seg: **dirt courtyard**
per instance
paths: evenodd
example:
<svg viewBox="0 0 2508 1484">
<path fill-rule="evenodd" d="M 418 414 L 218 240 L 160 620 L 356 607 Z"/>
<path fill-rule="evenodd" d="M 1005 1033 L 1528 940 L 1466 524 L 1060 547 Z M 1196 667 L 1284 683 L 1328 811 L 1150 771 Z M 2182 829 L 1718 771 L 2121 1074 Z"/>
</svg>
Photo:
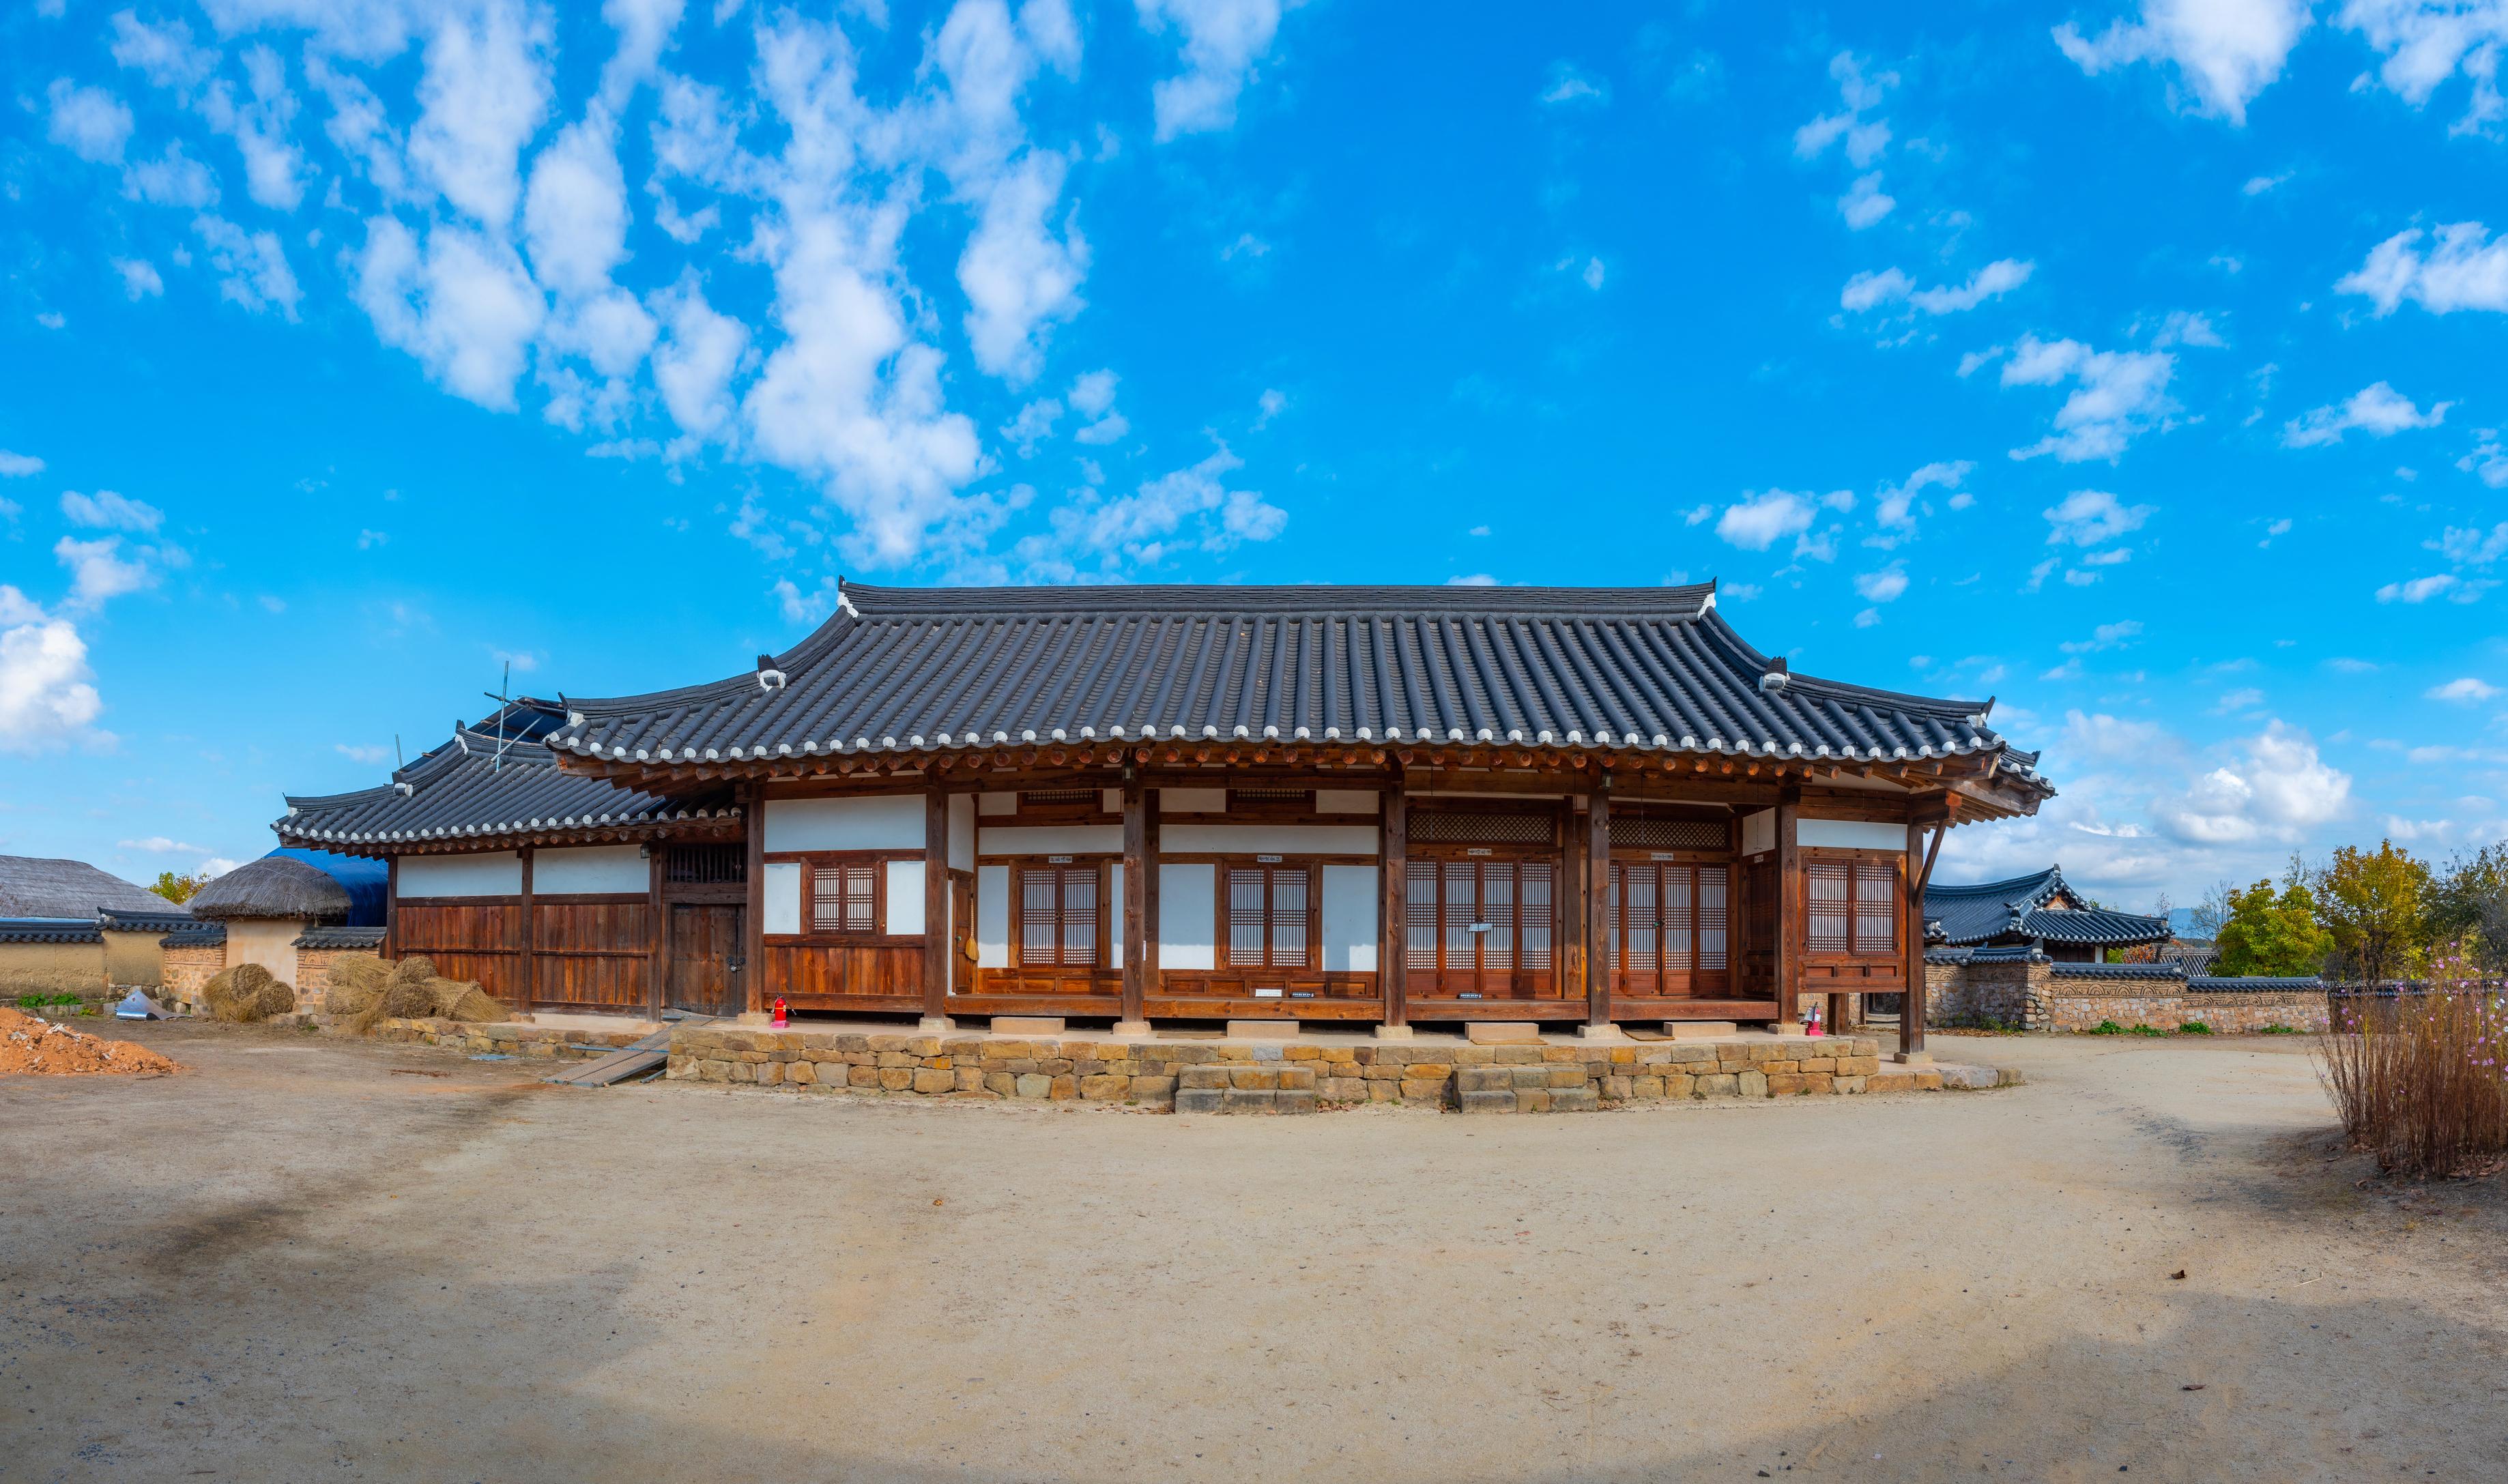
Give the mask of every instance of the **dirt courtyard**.
<svg viewBox="0 0 2508 1484">
<path fill-rule="evenodd" d="M 539 1086 L 525 1066 L 266 1030 L 175 1024 L 128 1030 L 192 1068 L 179 1077 L 0 1080 L 0 1479 L 707 1480 L 2010 1478 L 2508 1478 L 2508 1202 L 2494 1184 L 2393 1189 L 2326 1147 L 2331 1118 L 2300 1038 L 1943 1040 L 1942 1055 L 2023 1068 L 2025 1088 L 1483 1119 L 1390 1108 L 1285 1120 L 870 1102 L 665 1084 L 599 1092 Z"/>
</svg>

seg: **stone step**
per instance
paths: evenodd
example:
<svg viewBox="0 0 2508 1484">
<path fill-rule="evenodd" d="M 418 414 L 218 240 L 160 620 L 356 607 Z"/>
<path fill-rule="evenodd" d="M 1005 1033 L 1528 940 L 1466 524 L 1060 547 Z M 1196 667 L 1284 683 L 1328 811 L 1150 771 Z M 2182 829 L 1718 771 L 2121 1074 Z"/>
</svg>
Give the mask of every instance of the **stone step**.
<svg viewBox="0 0 2508 1484">
<path fill-rule="evenodd" d="M 1468 1022 L 1465 1029 L 1467 1042 L 1476 1045 L 1537 1043 L 1541 1040 L 1539 1022 Z"/>
<path fill-rule="evenodd" d="M 1255 1063 L 1221 1063 L 1183 1066 L 1178 1072 L 1180 1089 L 1220 1089 L 1313 1091 L 1318 1073 L 1312 1064 Z"/>
<path fill-rule="evenodd" d="M 1312 1089 L 1266 1089 L 1226 1087 L 1179 1087 L 1175 1094 L 1175 1113 L 1195 1113 L 1272 1115 L 1313 1114 L 1319 1110 L 1319 1099 Z"/>
<path fill-rule="evenodd" d="M 1301 1034 L 1301 1023 L 1295 1020 L 1230 1020 L 1225 1023 L 1227 1039 L 1295 1040 Z"/>
</svg>

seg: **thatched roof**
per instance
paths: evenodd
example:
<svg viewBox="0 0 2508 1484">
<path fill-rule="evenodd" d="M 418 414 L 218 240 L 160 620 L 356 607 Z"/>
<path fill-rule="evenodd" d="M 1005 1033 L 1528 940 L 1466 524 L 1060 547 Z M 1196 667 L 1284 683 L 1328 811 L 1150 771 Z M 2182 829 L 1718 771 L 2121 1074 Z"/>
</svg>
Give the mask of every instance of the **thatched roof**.
<svg viewBox="0 0 2508 1484">
<path fill-rule="evenodd" d="M 150 915 L 179 914 L 184 910 L 146 889 L 79 860 L 0 855 L 0 918 L 94 920 L 100 910 L 112 910 Z"/>
<path fill-rule="evenodd" d="M 348 889 L 321 868 L 304 860 L 273 854 L 247 863 L 223 875 L 200 890 L 190 902 L 195 918 L 223 921 L 243 918 L 281 919 L 316 923 L 346 923 L 352 903 Z"/>
</svg>

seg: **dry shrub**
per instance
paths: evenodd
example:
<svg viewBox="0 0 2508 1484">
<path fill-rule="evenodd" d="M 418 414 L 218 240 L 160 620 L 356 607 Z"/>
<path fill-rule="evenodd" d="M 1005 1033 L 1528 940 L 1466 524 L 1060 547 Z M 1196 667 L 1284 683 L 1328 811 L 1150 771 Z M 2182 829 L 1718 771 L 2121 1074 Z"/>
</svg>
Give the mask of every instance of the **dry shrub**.
<svg viewBox="0 0 2508 1484">
<path fill-rule="evenodd" d="M 212 1016 L 220 1021 L 250 1023 L 292 1012 L 297 1004 L 294 991 L 260 964 L 247 962 L 223 970 L 203 985 L 203 1001 Z"/>
<path fill-rule="evenodd" d="M 2315 1048 L 2317 1066 L 2353 1145 L 2375 1155 L 2382 1171 L 2416 1177 L 2444 1177 L 2489 1173 L 2508 1154 L 2508 1000 L 2493 987 L 2455 987 L 2387 998 L 2372 995 L 2339 995 Z"/>
</svg>

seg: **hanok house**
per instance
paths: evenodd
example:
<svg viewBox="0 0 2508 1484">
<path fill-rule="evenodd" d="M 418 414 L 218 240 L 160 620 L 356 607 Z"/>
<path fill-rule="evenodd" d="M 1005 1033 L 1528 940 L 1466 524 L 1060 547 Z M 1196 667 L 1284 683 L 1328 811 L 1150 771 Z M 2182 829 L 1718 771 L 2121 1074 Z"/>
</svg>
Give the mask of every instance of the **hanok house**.
<svg viewBox="0 0 2508 1484">
<path fill-rule="evenodd" d="M 2108 949 L 2126 949 L 2169 941 L 2172 929 L 2166 918 L 2135 915 L 2096 907 L 2065 882 L 2059 865 L 2051 865 L 2044 871 L 2005 881 L 1964 886 L 1928 885 L 1923 895 L 1929 934 L 1937 950 L 1955 953 L 1982 948 L 2033 950 L 2054 962 L 2101 962 Z"/>
<path fill-rule="evenodd" d="M 556 703 L 531 742 L 498 747 L 470 731 L 365 793 L 291 801 L 282 839 L 391 862 L 390 954 L 421 952 L 501 997 L 546 1008 L 832 1013 L 921 1017 L 1040 1015 L 1118 1021 L 1268 1019 L 1383 1024 L 1505 1020 L 1568 1023 L 1793 1020 L 1809 995 L 1922 990 L 1921 887 L 1944 827 L 2032 813 L 2053 790 L 1987 723 L 1987 704 L 1912 697 L 1792 673 L 1725 624 L 1711 585 L 1635 590 L 1329 588 L 842 589 L 838 614 L 796 647 L 730 679 L 650 695 Z"/>
<path fill-rule="evenodd" d="M 194 917 L 216 929 L 219 968 L 254 962 L 304 994 L 325 989 L 328 959 L 343 951 L 372 951 L 381 945 L 387 903 L 387 866 L 372 859 L 296 847 L 283 847 L 229 872 L 203 887 L 188 904 Z M 208 935 L 195 933 L 177 947 L 207 943 Z"/>
</svg>

